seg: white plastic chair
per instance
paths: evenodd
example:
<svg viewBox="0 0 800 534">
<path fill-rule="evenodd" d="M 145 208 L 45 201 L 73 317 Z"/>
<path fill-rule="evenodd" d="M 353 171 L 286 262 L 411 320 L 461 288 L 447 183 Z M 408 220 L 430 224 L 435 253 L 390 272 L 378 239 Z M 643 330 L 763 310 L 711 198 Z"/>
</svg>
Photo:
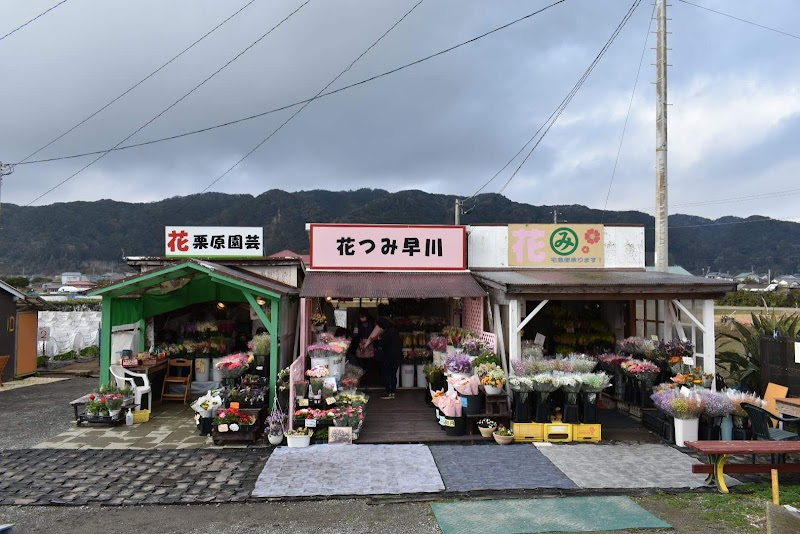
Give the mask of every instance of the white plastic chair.
<svg viewBox="0 0 800 534">
<path fill-rule="evenodd" d="M 120 388 L 129 385 L 134 391 L 135 398 L 134 402 L 137 410 L 143 408 L 141 405 L 143 395 L 147 395 L 147 405 L 145 409 L 151 409 L 151 403 L 152 395 L 150 382 L 146 373 L 137 373 L 124 368 L 120 365 L 110 365 L 110 371 Z"/>
</svg>

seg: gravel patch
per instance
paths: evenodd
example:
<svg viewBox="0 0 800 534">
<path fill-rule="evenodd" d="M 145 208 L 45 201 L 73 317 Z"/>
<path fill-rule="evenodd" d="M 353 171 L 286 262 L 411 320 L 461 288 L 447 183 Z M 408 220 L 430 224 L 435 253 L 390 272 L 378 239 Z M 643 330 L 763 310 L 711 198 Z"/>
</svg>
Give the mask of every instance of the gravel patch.
<svg viewBox="0 0 800 534">
<path fill-rule="evenodd" d="M 14 389 L 0 393 L 0 430 L 0 449 L 29 448 L 74 427 L 74 411 L 69 402 L 98 388 L 98 379 L 82 378 L 72 378 L 67 380 Z"/>
</svg>

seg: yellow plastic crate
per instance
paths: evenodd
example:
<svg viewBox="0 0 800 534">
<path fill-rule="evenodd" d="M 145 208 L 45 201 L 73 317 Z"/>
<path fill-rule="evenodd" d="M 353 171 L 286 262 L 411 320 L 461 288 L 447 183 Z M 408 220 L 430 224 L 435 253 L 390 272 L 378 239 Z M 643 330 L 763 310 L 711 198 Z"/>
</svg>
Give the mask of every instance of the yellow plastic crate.
<svg viewBox="0 0 800 534">
<path fill-rule="evenodd" d="M 514 434 L 514 442 L 539 442 L 543 441 L 545 423 L 520 423 L 512 422 L 512 430 Z"/>
<path fill-rule="evenodd" d="M 544 424 L 544 440 L 550 442 L 568 442 L 572 441 L 572 429 L 573 425 L 568 423 L 551 423 L 549 424 Z"/>
<path fill-rule="evenodd" d="M 577 424 L 573 425 L 573 441 L 593 442 L 597 442 L 601 441 L 601 426 L 598 422 L 594 424 Z"/>
<path fill-rule="evenodd" d="M 144 423 L 149 421 L 151 413 L 151 411 L 146 409 L 135 411 L 133 413 L 133 420 L 134 424 Z"/>
</svg>

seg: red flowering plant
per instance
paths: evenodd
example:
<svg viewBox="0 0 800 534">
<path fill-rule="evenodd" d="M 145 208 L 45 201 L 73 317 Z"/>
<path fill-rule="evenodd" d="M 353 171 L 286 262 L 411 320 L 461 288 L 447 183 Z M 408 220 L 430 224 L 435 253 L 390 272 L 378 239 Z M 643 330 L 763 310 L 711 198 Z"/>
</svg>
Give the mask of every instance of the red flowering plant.
<svg viewBox="0 0 800 534">
<path fill-rule="evenodd" d="M 360 406 L 348 406 L 348 407 L 337 409 L 333 419 L 335 426 L 344 427 L 348 426 L 356 430 L 362 426 L 364 418 L 363 408 Z"/>
<path fill-rule="evenodd" d="M 109 410 L 104 397 L 90 394 L 89 399 L 86 405 L 85 413 L 88 415 L 99 416 L 109 416 Z"/>
<path fill-rule="evenodd" d="M 228 425 L 228 428 L 232 431 L 236 431 L 242 426 L 249 426 L 254 424 L 256 420 L 255 416 L 244 414 L 237 408 L 228 408 L 224 409 L 218 409 L 215 419 L 215 424 L 220 425 Z M 233 428 L 234 423 L 238 428 Z"/>
</svg>

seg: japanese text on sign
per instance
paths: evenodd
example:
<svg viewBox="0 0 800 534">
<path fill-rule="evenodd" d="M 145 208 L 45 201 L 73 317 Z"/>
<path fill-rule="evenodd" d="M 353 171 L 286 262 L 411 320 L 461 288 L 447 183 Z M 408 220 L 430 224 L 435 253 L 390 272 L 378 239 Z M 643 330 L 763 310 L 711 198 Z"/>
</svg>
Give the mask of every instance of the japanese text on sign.
<svg viewBox="0 0 800 534">
<path fill-rule="evenodd" d="M 263 229 L 259 227 L 181 227 L 173 226 L 165 228 L 165 252 L 168 257 L 182 256 L 189 257 L 263 257 Z"/>
<path fill-rule="evenodd" d="M 508 230 L 509 249 L 508 254 L 509 266 L 552 268 L 604 268 L 604 258 L 603 225 L 509 225 Z"/>
<path fill-rule="evenodd" d="M 462 270 L 466 268 L 466 229 L 460 226 L 330 225 L 311 225 L 311 266 L 316 269 L 417 270 Z"/>
</svg>

